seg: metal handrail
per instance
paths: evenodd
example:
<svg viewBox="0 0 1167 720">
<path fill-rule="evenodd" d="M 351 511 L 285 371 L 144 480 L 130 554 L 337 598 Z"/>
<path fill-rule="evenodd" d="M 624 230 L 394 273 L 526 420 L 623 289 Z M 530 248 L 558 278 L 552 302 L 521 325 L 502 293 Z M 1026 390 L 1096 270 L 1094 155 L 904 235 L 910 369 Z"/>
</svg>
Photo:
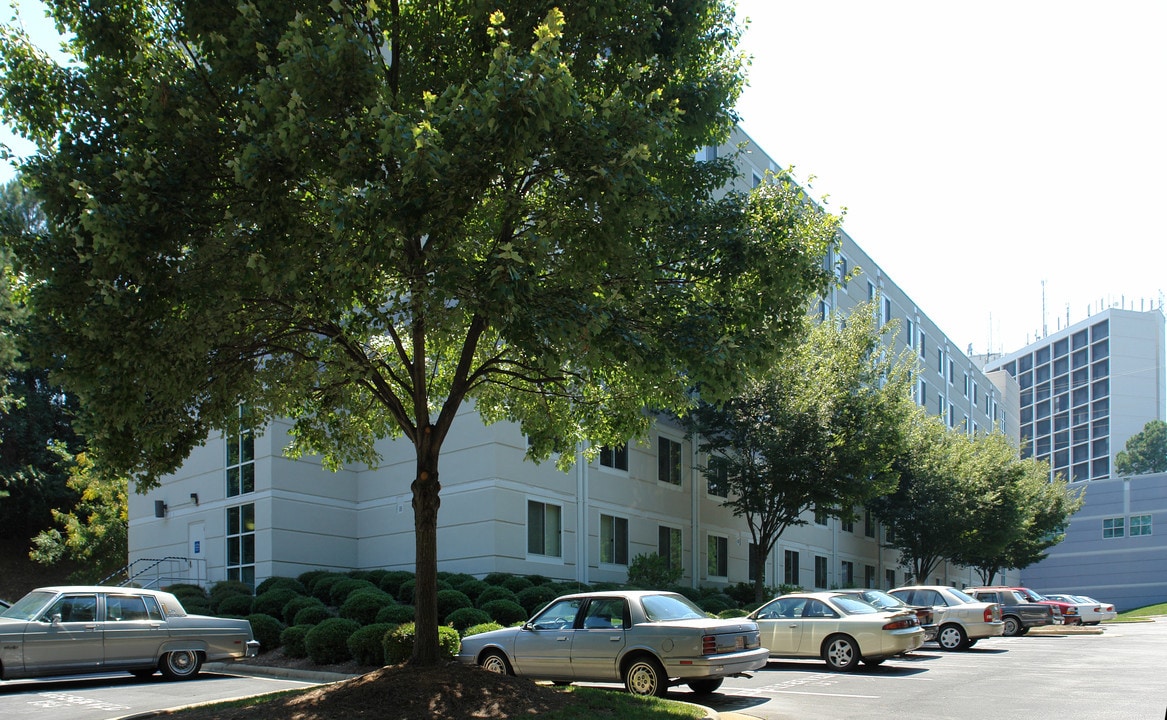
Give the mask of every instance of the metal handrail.
<svg viewBox="0 0 1167 720">
<path fill-rule="evenodd" d="M 186 581 L 201 585 L 203 578 L 190 578 L 191 571 L 195 565 L 196 561 L 186 557 L 178 556 L 168 556 L 161 558 L 140 558 L 135 560 L 103 579 L 100 584 L 108 584 L 116 578 L 124 578 L 115 584 L 121 587 L 135 583 L 142 587 L 152 587 L 159 586 L 164 579 L 170 581 Z M 141 578 L 155 570 L 149 582 L 143 584 L 136 582 Z M 158 571 L 164 564 L 168 564 L 166 576 Z M 135 570 L 136 565 L 147 564 L 143 568 Z M 180 566 L 175 573 L 175 565 Z"/>
</svg>

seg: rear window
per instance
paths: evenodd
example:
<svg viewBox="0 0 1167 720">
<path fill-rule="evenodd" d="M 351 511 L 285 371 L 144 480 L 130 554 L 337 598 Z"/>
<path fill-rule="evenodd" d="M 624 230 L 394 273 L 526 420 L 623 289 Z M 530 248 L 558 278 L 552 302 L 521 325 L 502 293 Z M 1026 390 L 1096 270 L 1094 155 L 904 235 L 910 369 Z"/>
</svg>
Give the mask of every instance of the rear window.
<svg viewBox="0 0 1167 720">
<path fill-rule="evenodd" d="M 646 617 L 652 622 L 673 620 L 707 618 L 708 616 L 689 600 L 679 595 L 649 595 L 643 597 L 641 601 Z"/>
</svg>

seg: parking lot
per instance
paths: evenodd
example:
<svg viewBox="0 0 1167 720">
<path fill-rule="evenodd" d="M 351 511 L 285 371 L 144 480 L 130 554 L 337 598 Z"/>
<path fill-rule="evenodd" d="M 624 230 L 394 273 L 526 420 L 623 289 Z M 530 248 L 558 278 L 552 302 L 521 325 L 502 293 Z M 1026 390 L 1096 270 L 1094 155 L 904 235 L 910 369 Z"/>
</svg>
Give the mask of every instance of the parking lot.
<svg viewBox="0 0 1167 720">
<path fill-rule="evenodd" d="M 1167 683 L 1163 682 L 1163 660 L 1167 642 L 1167 618 L 1151 623 L 1105 625 L 1102 634 L 1057 636 L 1033 634 L 1025 637 L 984 639 L 968 652 L 944 653 L 931 644 L 907 657 L 890 660 L 878 668 L 861 667 L 854 673 L 831 673 L 818 661 L 774 661 L 749 679 L 729 679 L 715 695 L 698 698 L 684 688 L 673 689 L 670 698 L 700 702 L 719 711 L 740 713 L 766 720 L 860 720 L 871 718 L 972 720 L 978 718 L 1161 720 L 1167 715 Z M 0 682 L 0 717 L 45 720 L 105 720 L 163 708 L 306 686 L 306 683 L 205 673 L 191 682 L 167 683 L 158 676 L 146 682 L 124 674 L 67 679 Z"/>
<path fill-rule="evenodd" d="M 854 673 L 830 673 L 820 661 L 773 661 L 751 679 L 730 679 L 717 693 L 702 702 L 720 711 L 733 711 L 768 720 L 831 720 L 893 717 L 898 719 L 981 718 L 1089 718 L 1093 720 L 1162 720 L 1167 712 L 1167 684 L 1163 680 L 1164 653 L 1167 648 L 1167 618 L 1152 623 L 1106 624 L 1102 635 L 1040 635 L 982 640 L 967 652 L 943 653 L 931 644 L 905 658 L 891 660 L 877 668 L 862 667 Z M 679 688 L 670 695 L 676 699 L 697 700 L 689 693 Z"/>
</svg>

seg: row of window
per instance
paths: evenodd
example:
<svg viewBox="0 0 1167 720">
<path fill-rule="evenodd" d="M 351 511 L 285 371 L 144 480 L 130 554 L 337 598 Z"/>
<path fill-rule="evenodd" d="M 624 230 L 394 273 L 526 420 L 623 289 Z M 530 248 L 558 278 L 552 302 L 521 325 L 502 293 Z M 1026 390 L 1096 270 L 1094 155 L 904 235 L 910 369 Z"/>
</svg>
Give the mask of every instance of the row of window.
<svg viewBox="0 0 1167 720">
<path fill-rule="evenodd" d="M 1102 536 L 1105 539 L 1121 538 L 1127 535 L 1132 537 L 1152 535 L 1152 515 L 1129 515 L 1129 526 L 1127 522 L 1128 518 L 1122 516 L 1103 519 Z"/>
</svg>

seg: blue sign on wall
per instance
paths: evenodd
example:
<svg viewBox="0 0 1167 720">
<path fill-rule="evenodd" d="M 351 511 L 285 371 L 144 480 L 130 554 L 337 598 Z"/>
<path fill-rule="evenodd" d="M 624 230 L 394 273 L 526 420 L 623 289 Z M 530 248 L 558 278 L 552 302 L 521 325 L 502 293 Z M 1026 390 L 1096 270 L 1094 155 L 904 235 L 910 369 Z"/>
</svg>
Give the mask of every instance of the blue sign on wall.
<svg viewBox="0 0 1167 720">
<path fill-rule="evenodd" d="M 193 551 L 195 555 L 201 554 L 200 553 L 200 549 L 201 541 L 196 540 L 195 542 L 194 540 L 194 546 Z"/>
</svg>

